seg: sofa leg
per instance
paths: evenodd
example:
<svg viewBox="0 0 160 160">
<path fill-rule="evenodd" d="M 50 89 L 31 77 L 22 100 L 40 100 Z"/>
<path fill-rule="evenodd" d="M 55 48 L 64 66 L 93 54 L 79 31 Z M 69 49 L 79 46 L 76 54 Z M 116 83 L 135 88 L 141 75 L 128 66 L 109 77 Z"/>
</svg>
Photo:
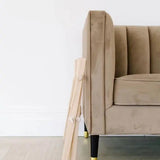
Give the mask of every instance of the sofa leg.
<svg viewBox="0 0 160 160">
<path fill-rule="evenodd" d="M 93 135 L 89 136 L 91 137 L 91 160 L 97 160 L 98 154 L 98 147 L 99 139 L 99 135 Z"/>
<path fill-rule="evenodd" d="M 87 138 L 88 138 L 88 133 L 87 128 L 84 122 L 84 137 Z"/>
</svg>

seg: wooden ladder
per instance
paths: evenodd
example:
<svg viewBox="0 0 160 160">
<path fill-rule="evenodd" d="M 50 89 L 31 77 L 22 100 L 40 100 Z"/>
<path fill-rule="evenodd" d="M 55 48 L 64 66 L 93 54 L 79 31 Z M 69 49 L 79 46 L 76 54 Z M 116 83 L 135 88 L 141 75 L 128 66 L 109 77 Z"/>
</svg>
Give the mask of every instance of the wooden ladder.
<svg viewBox="0 0 160 160">
<path fill-rule="evenodd" d="M 76 60 L 75 61 L 75 72 L 72 87 L 71 95 L 70 100 L 68 113 L 66 123 L 64 135 L 64 143 L 62 155 L 62 160 L 76 160 L 77 158 L 77 150 L 78 136 L 79 120 L 80 122 L 81 109 L 80 105 L 81 101 L 82 90 L 83 76 L 84 78 L 86 59 L 84 58 L 80 58 Z"/>
</svg>

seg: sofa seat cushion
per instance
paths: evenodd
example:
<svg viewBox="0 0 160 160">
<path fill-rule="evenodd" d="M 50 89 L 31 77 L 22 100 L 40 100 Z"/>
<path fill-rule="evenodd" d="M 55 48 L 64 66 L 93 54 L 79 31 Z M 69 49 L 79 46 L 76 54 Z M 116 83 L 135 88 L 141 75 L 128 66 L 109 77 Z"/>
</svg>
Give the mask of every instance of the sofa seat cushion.
<svg viewBox="0 0 160 160">
<path fill-rule="evenodd" d="M 160 74 L 134 74 L 132 75 L 128 75 L 120 77 L 115 79 L 114 96 L 114 104 L 119 105 L 160 105 Z"/>
</svg>

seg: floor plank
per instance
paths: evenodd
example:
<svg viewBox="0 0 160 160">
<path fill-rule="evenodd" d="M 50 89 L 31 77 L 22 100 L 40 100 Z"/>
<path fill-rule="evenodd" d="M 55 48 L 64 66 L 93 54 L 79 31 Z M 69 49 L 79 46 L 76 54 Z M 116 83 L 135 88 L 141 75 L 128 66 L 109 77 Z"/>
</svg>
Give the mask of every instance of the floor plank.
<svg viewBox="0 0 160 160">
<path fill-rule="evenodd" d="M 61 160 L 61 155 L 63 143 L 62 137 L 0 137 L 0 160 Z M 132 137 L 120 137 L 112 136 L 114 137 L 108 136 L 110 137 L 100 137 L 99 148 L 99 160 L 160 160 L 160 137 L 157 136 L 153 137 L 152 136 L 146 137 L 147 136 L 139 137 L 138 136 Z M 89 160 L 90 150 L 90 142 L 89 144 L 90 138 L 86 139 L 82 137 L 79 137 L 78 146 L 78 160 Z"/>
</svg>

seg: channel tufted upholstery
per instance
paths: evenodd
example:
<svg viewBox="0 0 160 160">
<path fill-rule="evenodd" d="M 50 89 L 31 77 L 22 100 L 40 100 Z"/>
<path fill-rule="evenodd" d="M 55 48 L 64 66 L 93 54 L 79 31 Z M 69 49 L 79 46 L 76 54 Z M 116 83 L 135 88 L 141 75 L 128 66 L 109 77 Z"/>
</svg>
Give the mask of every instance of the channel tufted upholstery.
<svg viewBox="0 0 160 160">
<path fill-rule="evenodd" d="M 115 40 L 116 60 L 116 77 L 123 76 L 128 74 L 155 73 L 160 73 L 160 44 L 159 46 L 160 40 L 160 27 L 154 26 L 149 27 L 141 26 L 116 26 L 114 27 L 115 31 Z"/>
<path fill-rule="evenodd" d="M 114 26 L 111 17 L 104 11 L 90 11 L 86 20 L 83 32 L 83 56 L 87 59 L 86 72 L 83 93 L 83 110 L 85 123 L 90 134 L 159 134 L 160 132 L 160 57 L 160 26 Z"/>
</svg>

